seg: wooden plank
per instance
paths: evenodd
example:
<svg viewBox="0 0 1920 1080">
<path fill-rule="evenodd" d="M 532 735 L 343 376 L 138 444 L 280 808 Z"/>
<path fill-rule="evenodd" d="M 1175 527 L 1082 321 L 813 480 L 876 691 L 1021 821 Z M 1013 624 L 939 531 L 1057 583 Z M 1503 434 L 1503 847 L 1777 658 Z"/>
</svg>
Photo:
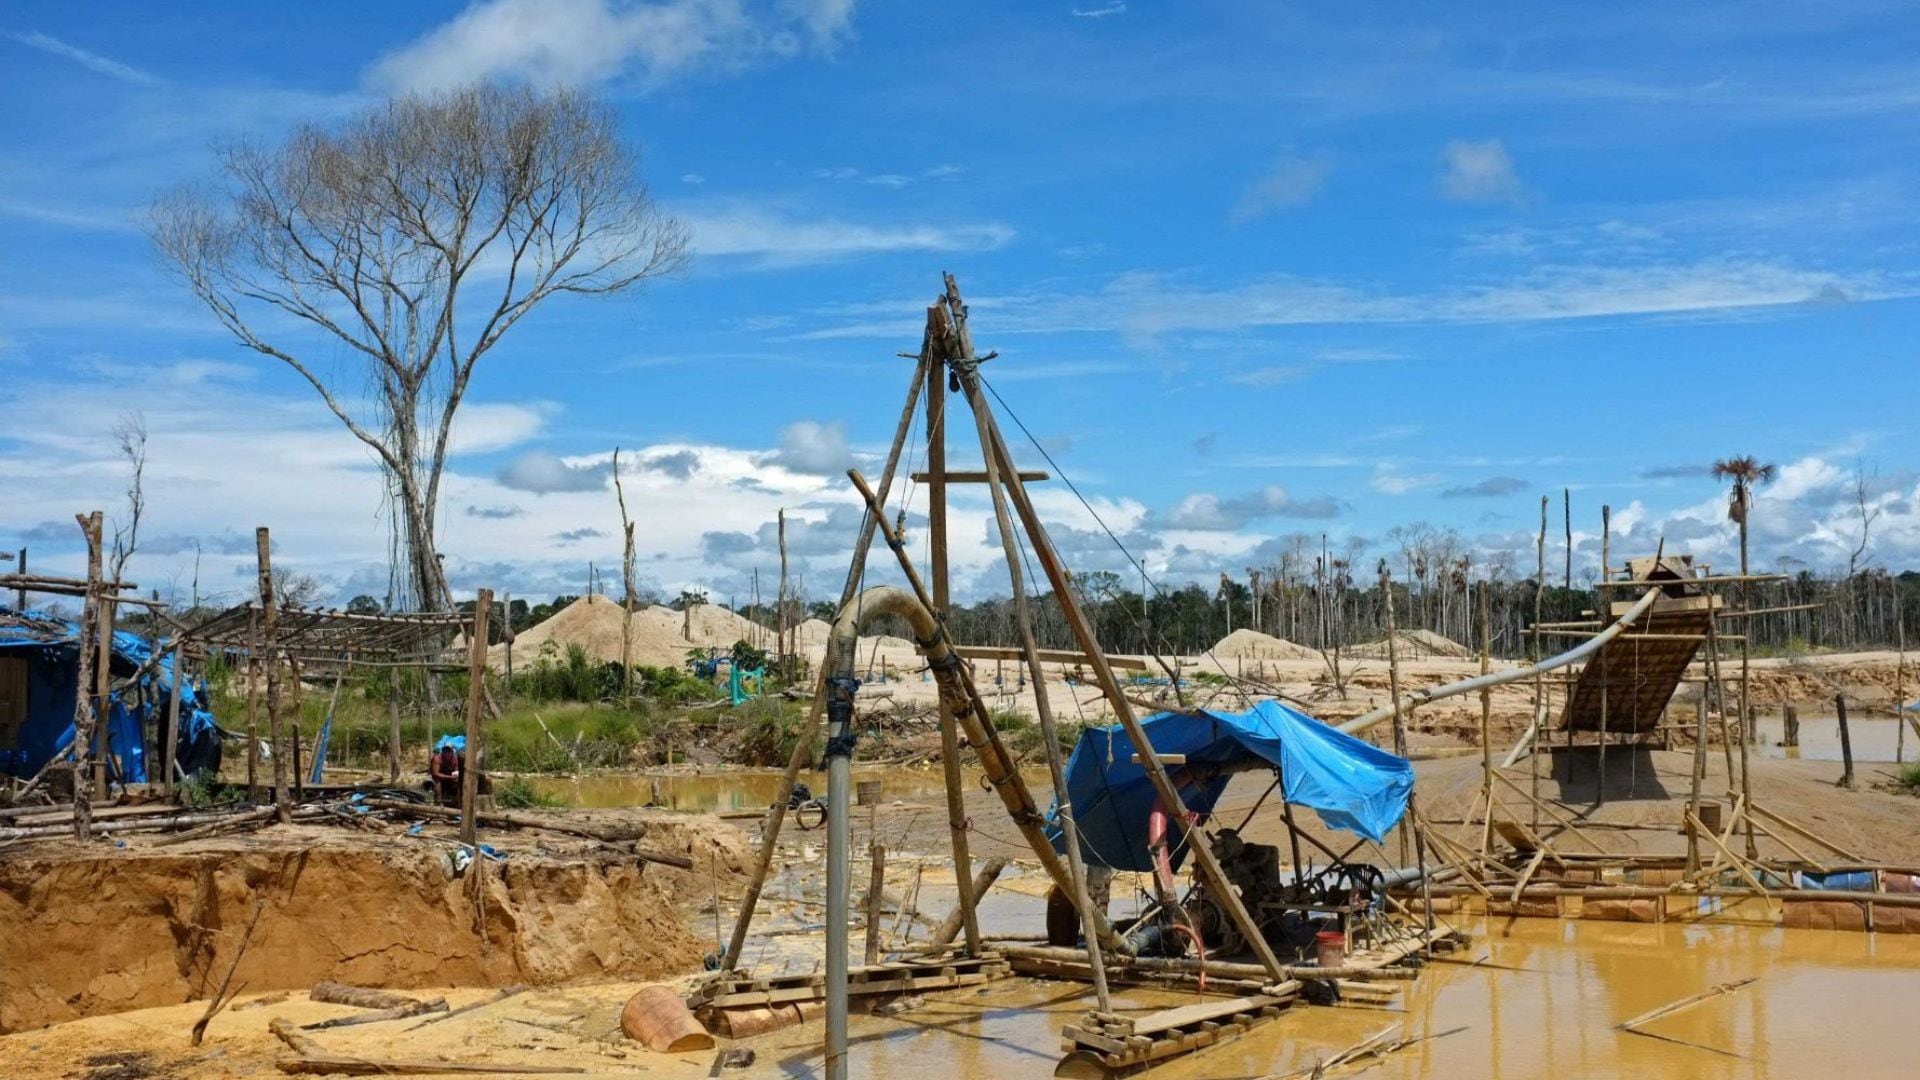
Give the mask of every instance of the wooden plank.
<svg viewBox="0 0 1920 1080">
<path fill-rule="evenodd" d="M 985 484 L 988 479 L 986 471 L 956 471 L 942 470 L 940 474 L 944 483 Z M 1038 482 L 1050 480 L 1050 476 L 1046 472 L 1032 471 L 1022 471 L 1019 478 L 1024 482 Z M 934 474 L 929 471 L 911 472 L 910 477 L 916 483 L 929 483 Z"/>
<path fill-rule="evenodd" d="M 1282 999 L 1263 995 L 1255 995 L 1183 1006 L 1155 1013 L 1135 1020 L 1134 1027 L 1136 1034 L 1150 1036 L 1169 1030 L 1219 1019 L 1239 1013 L 1279 1004 Z"/>
<path fill-rule="evenodd" d="M 964 645 L 957 645 L 952 648 L 955 654 L 967 659 L 984 660 L 1025 661 L 1025 653 L 1022 649 L 1003 647 Z M 1091 665 L 1090 659 L 1083 653 L 1071 650 L 1037 649 L 1038 659 L 1048 663 Z M 1108 656 L 1108 663 L 1112 668 L 1143 671 L 1149 670 L 1150 666 L 1146 660 L 1132 657 Z"/>
</svg>

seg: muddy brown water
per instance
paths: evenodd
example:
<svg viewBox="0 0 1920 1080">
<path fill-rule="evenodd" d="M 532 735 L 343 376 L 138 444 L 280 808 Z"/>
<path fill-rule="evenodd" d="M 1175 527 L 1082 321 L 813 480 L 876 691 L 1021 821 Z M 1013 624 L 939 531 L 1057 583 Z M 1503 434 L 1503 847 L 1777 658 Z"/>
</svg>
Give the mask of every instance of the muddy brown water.
<svg viewBox="0 0 1920 1080">
<path fill-rule="evenodd" d="M 1912 1076 L 1911 1014 L 1920 993 L 1920 938 L 1741 926 L 1642 925 L 1571 921 L 1498 919 L 1463 922 L 1476 938 L 1466 958 L 1485 956 L 1519 971 L 1432 964 L 1391 1009 L 1297 1007 L 1239 1040 L 1162 1066 L 1147 1075 L 1173 1080 L 1269 1077 L 1307 1068 L 1380 1031 L 1399 1028 L 1408 1036 L 1464 1029 L 1408 1048 L 1366 1071 L 1369 1076 L 1411 1078 L 1657 1077 L 1678 1080 L 1827 1076 L 1856 1078 Z M 1016 978 L 980 991 L 933 996 L 926 1006 L 892 1019 L 854 1018 L 852 1074 L 869 1077 L 933 1075 L 981 1078 L 1047 1076 L 1058 1059 L 1059 1031 L 1086 1012 L 1092 996 L 1074 984 Z M 755 1040 L 762 1075 L 817 1075 L 821 1027 L 815 1023 Z M 1702 990 L 1749 976 L 1757 982 L 1646 1025 L 1646 1036 L 1618 1031 L 1618 1023 Z M 1194 995 L 1116 987 L 1116 1008 L 1132 1015 L 1193 1002 Z"/>
<path fill-rule="evenodd" d="M 1782 718 L 1762 716 L 1756 724 L 1760 752 L 1769 757 L 1787 759 L 1838 761 L 1842 759 L 1838 722 L 1834 716 L 1802 717 L 1799 724 L 1800 746 L 1781 747 L 1784 728 Z M 1850 715 L 1848 724 L 1853 756 L 1856 762 L 1886 763 L 1895 761 L 1901 742 L 1899 730 L 1902 721 L 1889 717 L 1865 717 Z M 1909 725 L 1905 738 L 1905 759 L 1910 762 L 1920 757 L 1920 739 Z"/>
<path fill-rule="evenodd" d="M 658 804 L 678 811 L 712 813 L 765 809 L 779 795 L 784 773 L 772 769 L 695 774 L 668 774 L 621 772 L 594 773 L 575 777 L 528 777 L 537 791 L 572 806 L 605 808 Z M 937 804 L 945 797 L 944 775 L 938 765 L 916 766 L 856 767 L 853 771 L 853 782 L 878 781 L 883 801 L 901 800 Z M 826 795 L 827 779 L 824 773 L 806 772 L 800 778 L 817 797 Z M 1045 769 L 1025 770 L 1026 779 L 1037 792 L 1050 789 Z M 966 769 L 968 784 L 982 783 L 982 774 L 976 769 Z"/>
</svg>

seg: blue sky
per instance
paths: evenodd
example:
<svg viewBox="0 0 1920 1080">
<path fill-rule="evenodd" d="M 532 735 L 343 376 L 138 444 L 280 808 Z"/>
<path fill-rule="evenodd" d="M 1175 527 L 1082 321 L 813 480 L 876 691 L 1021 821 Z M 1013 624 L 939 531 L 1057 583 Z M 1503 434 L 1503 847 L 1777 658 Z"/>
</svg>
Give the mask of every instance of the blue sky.
<svg viewBox="0 0 1920 1080">
<path fill-rule="evenodd" d="M 829 594 L 844 568 L 853 506 L 838 470 L 884 448 L 941 270 L 954 271 L 973 302 L 976 344 L 1002 353 L 986 373 L 1103 515 L 1158 575 L 1201 579 L 1263 563 L 1296 532 L 1389 551 L 1388 530 L 1418 522 L 1456 530 L 1484 565 L 1527 573 L 1541 494 L 1572 488 L 1581 562 L 1592 563 L 1599 505 L 1611 503 L 1625 545 L 1682 547 L 1725 562 L 1724 497 L 1701 467 L 1726 454 L 1754 453 L 1784 468 L 1755 511 L 1759 558 L 1844 567 L 1862 526 L 1855 475 L 1864 483 L 1876 565 L 1920 564 L 1914 419 L 1920 242 L 1920 19 L 1900 4 L 1368 6 L 1115 2 L 976 5 L 932 19 L 923 7 L 830 0 L 483 0 L 479 3 L 276 5 L 12 4 L 0 22 L 0 297 L 0 547 L 32 546 L 40 568 L 76 567 L 74 511 L 119 508 L 124 479 L 107 431 L 138 408 L 152 433 L 141 584 L 186 590 L 198 541 L 203 593 L 243 589 L 252 526 L 273 525 L 283 560 L 345 595 L 384 587 L 385 522 L 373 463 L 292 375 L 241 351 L 159 266 L 138 223 L 160 189 L 210 174 L 213 144 L 339 120 L 391 93 L 429 92 L 480 76 L 589 87 L 613 102 L 661 205 L 692 230 L 690 269 L 629 296 L 543 307 L 483 362 L 465 410 L 442 512 L 442 545 L 457 588 L 488 584 L 527 596 L 582 589 L 587 562 L 616 565 L 618 524 L 605 459 L 624 445 L 645 578 L 739 597 L 777 568 L 768 523 L 787 507 L 811 592 Z M 963 592 L 996 590 L 984 507 L 963 497 L 954 524 Z M 1063 488 L 1044 503 L 1078 566 L 1121 564 Z"/>
</svg>

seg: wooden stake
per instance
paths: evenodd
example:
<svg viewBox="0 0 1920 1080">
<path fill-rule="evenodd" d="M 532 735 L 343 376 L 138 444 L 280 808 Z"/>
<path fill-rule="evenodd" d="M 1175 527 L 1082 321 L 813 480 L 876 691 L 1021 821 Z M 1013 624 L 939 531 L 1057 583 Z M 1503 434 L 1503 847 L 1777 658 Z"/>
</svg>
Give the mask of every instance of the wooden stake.
<svg viewBox="0 0 1920 1080">
<path fill-rule="evenodd" d="M 477 847 L 476 808 L 478 772 L 481 766 L 482 707 L 486 666 L 487 641 L 492 594 L 491 589 L 477 589 L 473 618 L 469 633 L 469 681 L 465 720 L 465 760 L 462 769 L 461 798 L 461 842 L 471 849 L 474 867 L 478 866 L 482 857 Z"/>
<path fill-rule="evenodd" d="M 74 760 L 73 824 L 76 838 L 84 841 L 91 836 L 91 808 L 94 786 L 88 764 L 95 728 L 104 721 L 93 693 L 98 650 L 96 644 L 99 631 L 101 565 L 102 513 L 95 511 L 84 517 L 76 516 L 88 548 L 88 566 L 85 599 L 79 626 L 75 705 L 75 733 L 72 745 Z"/>
<path fill-rule="evenodd" d="M 1853 757 L 1845 699 L 1843 694 L 1836 694 L 1834 699 L 1843 759 L 1843 774 L 1837 785 L 1849 789 L 1854 789 L 1855 783 Z"/>
<path fill-rule="evenodd" d="M 1544 657 L 1541 640 L 1541 627 L 1545 581 L 1544 559 L 1549 503 L 1549 496 L 1542 495 L 1541 500 L 1541 523 L 1538 537 L 1536 591 L 1534 606 L 1534 628 L 1533 661 L 1535 667 L 1534 690 L 1534 709 L 1536 720 L 1533 751 L 1529 761 L 1534 811 L 1532 818 L 1533 831 L 1538 834 L 1540 826 L 1539 808 L 1541 804 L 1539 759 L 1543 756 L 1547 723 L 1543 673 L 1538 670 L 1538 665 Z"/>
<path fill-rule="evenodd" d="M 277 632 L 277 604 L 271 574 L 269 529 L 262 525 L 256 529 L 256 543 L 259 599 L 261 606 L 261 635 L 266 651 L 266 707 L 273 755 L 274 799 L 277 820 L 282 824 L 291 823 L 291 802 L 287 784 L 288 748 L 285 744 L 283 726 L 285 720 L 281 702 Z"/>
<path fill-rule="evenodd" d="M 865 907 L 865 937 L 864 964 L 871 966 L 879 962 L 881 942 L 881 920 L 885 879 L 886 852 L 884 845 L 875 840 L 869 844 L 870 872 L 870 881 Z"/>
<path fill-rule="evenodd" d="M 612 461 L 612 473 L 621 520 L 624 540 L 623 553 L 623 602 L 621 676 L 622 702 L 630 702 L 632 697 L 632 627 L 634 592 L 633 566 L 634 562 L 634 523 L 629 519 L 619 467 L 620 450 L 616 446 Z"/>
</svg>

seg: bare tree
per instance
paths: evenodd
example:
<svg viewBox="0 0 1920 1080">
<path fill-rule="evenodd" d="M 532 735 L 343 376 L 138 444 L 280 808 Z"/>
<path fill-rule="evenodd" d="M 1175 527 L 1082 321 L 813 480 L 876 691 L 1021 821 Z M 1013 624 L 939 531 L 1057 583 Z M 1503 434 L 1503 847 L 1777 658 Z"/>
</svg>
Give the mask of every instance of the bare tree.
<svg viewBox="0 0 1920 1080">
<path fill-rule="evenodd" d="M 1860 522 L 1859 543 L 1850 551 L 1847 573 L 1847 578 L 1852 579 L 1862 567 L 1865 554 L 1869 545 L 1871 527 L 1883 510 L 1870 497 L 1872 481 L 1862 466 L 1856 465 L 1853 481 L 1853 493 Z"/>
<path fill-rule="evenodd" d="M 403 588 L 420 607 L 437 610 L 447 602 L 446 581 L 434 554 L 435 511 L 454 418 L 478 362 L 531 310 L 553 295 L 614 295 L 683 265 L 687 248 L 683 226 L 656 210 L 610 109 L 583 94 L 485 84 L 441 96 L 401 98 L 373 107 L 336 130 L 302 126 L 276 148 L 242 143 L 219 154 L 217 186 L 179 189 L 157 199 L 150 212 L 149 232 L 163 259 L 243 347 L 286 364 L 304 378 L 349 431 L 375 453 L 390 483 L 398 551 L 405 553 Z M 343 356 L 340 371 L 326 371 L 320 358 Z M 350 400 L 351 389 L 371 386 L 365 402 Z"/>
<path fill-rule="evenodd" d="M 147 457 L 148 436 L 143 414 L 138 411 L 125 413 L 112 429 L 118 451 L 128 464 L 127 511 L 125 521 L 115 518 L 111 548 L 109 578 L 117 582 L 123 580 L 125 567 L 137 548 L 139 528 L 144 512 L 144 469 Z"/>
</svg>

